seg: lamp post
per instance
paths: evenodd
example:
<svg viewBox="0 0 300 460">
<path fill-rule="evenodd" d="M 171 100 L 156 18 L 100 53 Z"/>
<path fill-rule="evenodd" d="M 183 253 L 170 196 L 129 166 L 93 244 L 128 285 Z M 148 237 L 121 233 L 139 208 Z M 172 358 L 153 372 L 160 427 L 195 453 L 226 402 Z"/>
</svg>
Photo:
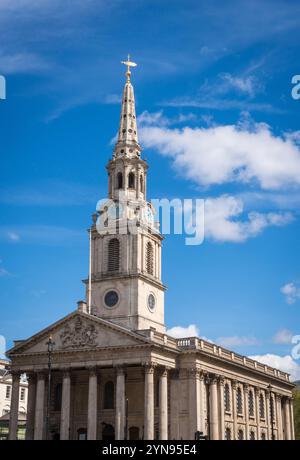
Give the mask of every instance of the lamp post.
<svg viewBox="0 0 300 460">
<path fill-rule="evenodd" d="M 270 383 L 268 387 L 270 394 L 270 407 L 271 425 L 271 439 L 273 440 L 275 439 L 274 434 L 274 408 L 272 392 L 272 387 Z"/>
<path fill-rule="evenodd" d="M 51 393 L 51 374 L 52 368 L 51 370 L 52 364 L 52 354 L 54 347 L 55 344 L 52 339 L 52 336 L 48 336 L 50 337 L 46 343 L 47 347 L 48 359 L 48 388 L 47 401 L 46 422 L 46 439 L 48 439 L 49 433 L 49 421 L 50 413 Z"/>
</svg>

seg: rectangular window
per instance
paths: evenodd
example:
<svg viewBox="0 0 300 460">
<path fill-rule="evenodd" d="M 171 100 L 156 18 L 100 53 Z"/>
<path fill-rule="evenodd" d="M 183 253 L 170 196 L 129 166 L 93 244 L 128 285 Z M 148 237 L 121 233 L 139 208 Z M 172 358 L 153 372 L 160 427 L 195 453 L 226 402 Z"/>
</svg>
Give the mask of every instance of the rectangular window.
<svg viewBox="0 0 300 460">
<path fill-rule="evenodd" d="M 20 401 L 25 401 L 25 388 L 21 388 L 20 395 Z"/>
<path fill-rule="evenodd" d="M 11 395 L 11 386 L 6 386 L 6 399 L 10 399 Z"/>
</svg>

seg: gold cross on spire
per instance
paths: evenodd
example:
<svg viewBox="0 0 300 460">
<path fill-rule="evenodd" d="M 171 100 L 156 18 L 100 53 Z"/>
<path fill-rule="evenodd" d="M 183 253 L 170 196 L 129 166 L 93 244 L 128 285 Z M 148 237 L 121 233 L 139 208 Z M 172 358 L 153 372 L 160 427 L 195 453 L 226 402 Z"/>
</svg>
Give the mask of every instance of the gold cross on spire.
<svg viewBox="0 0 300 460">
<path fill-rule="evenodd" d="M 127 61 L 121 61 L 121 63 L 127 66 L 127 70 L 126 74 L 127 78 L 127 81 L 130 81 L 130 76 L 131 74 L 130 67 L 136 67 L 137 65 L 136 63 L 131 61 L 130 58 L 130 54 L 128 54 L 128 56 Z"/>
</svg>

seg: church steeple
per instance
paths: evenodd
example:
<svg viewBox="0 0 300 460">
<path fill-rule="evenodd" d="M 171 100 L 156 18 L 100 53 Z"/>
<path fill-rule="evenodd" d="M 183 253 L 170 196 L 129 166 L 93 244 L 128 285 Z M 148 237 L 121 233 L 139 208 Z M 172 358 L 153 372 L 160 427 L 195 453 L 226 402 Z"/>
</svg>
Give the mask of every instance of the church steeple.
<svg viewBox="0 0 300 460">
<path fill-rule="evenodd" d="M 119 133 L 113 156 L 106 166 L 108 174 L 108 199 L 97 210 L 98 215 L 91 229 L 91 253 L 90 286 L 87 282 L 87 298 L 91 299 L 92 310 L 94 314 L 133 330 L 143 330 L 152 327 L 161 332 L 165 332 L 164 319 L 164 287 L 161 280 L 161 243 L 163 238 L 154 220 L 155 211 L 151 203 L 147 202 L 147 176 L 148 166 L 146 161 L 140 157 L 141 148 L 138 142 L 134 95 L 133 89 L 130 79 L 131 74 L 130 69 L 136 65 L 129 59 L 123 63 L 127 66 L 125 86 L 123 92 Z"/>
<path fill-rule="evenodd" d="M 114 151 L 114 158 L 122 157 L 135 158 L 140 156 L 141 152 L 141 148 L 138 142 L 137 126 L 135 106 L 134 90 L 130 80 L 131 74 L 130 68 L 138 65 L 130 60 L 130 56 L 128 54 L 128 60 L 121 62 L 127 66 L 126 77 L 126 81 L 123 92 L 120 122 L 118 138 Z"/>
</svg>

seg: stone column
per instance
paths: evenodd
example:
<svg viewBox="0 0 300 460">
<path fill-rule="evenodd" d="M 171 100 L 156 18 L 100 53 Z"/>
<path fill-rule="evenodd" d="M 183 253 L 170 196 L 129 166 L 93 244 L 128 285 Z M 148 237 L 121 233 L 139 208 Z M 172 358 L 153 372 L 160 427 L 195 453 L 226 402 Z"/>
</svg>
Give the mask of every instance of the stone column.
<svg viewBox="0 0 300 460">
<path fill-rule="evenodd" d="M 293 398 L 291 398 L 290 401 L 290 406 L 291 422 L 291 439 L 294 440 L 295 438 L 294 420 L 294 415 L 293 402 Z"/>
<path fill-rule="evenodd" d="M 277 439 L 279 440 L 283 440 L 283 428 L 282 419 L 281 400 L 281 396 L 278 394 L 277 393 L 275 400 L 276 400 L 276 404 L 277 410 L 276 409 L 277 421 Z"/>
<path fill-rule="evenodd" d="M 270 391 L 266 390 L 265 394 L 266 408 L 266 415 L 267 433 L 267 439 L 270 440 L 272 439 L 271 421 L 270 410 Z"/>
<path fill-rule="evenodd" d="M 36 398 L 35 405 L 35 413 L 34 436 L 34 440 L 42 440 L 44 435 L 45 410 L 45 373 L 38 373 L 37 378 Z"/>
<path fill-rule="evenodd" d="M 210 439 L 214 440 L 218 440 L 219 438 L 219 434 L 218 413 L 218 393 L 217 376 L 213 376 L 211 380 L 210 387 Z"/>
<path fill-rule="evenodd" d="M 125 369 L 121 366 L 116 367 L 116 398 L 115 421 L 115 432 L 116 440 L 124 440 L 125 436 L 125 403 L 126 405 L 125 396 Z"/>
<path fill-rule="evenodd" d="M 219 378 L 219 439 L 224 441 L 225 437 L 225 424 L 224 417 L 225 419 L 224 399 L 224 379 L 221 375 Z"/>
<path fill-rule="evenodd" d="M 10 409 L 9 432 L 9 440 L 16 440 L 17 438 L 18 422 L 19 402 L 20 382 L 20 373 L 15 371 L 11 371 L 12 377 L 12 387 L 11 404 Z"/>
<path fill-rule="evenodd" d="M 36 389 L 36 377 L 34 373 L 26 373 L 27 378 L 28 382 L 28 388 L 27 409 L 26 432 L 26 440 L 33 440 L 34 438 L 34 425 L 35 411 Z"/>
<path fill-rule="evenodd" d="M 205 414 L 205 399 L 206 395 L 205 382 L 205 376 L 203 372 L 201 372 L 199 377 L 200 391 L 200 430 L 204 435 L 208 434 L 206 433 Z"/>
<path fill-rule="evenodd" d="M 160 440 L 168 440 L 168 372 L 165 368 L 161 373 L 159 377 L 159 430 Z"/>
<path fill-rule="evenodd" d="M 245 433 L 245 440 L 248 440 L 249 438 L 249 386 L 248 384 L 244 384 L 244 412 L 246 428 Z"/>
<path fill-rule="evenodd" d="M 98 391 L 97 378 L 97 372 L 96 368 L 90 368 L 89 371 L 89 380 L 88 399 L 88 403 L 87 438 L 89 440 L 96 440 L 97 436 L 97 395 Z"/>
<path fill-rule="evenodd" d="M 256 415 L 257 433 L 257 440 L 260 440 L 260 408 L 259 404 L 260 390 L 259 388 L 255 388 L 255 393 L 256 411 L 255 409 Z"/>
<path fill-rule="evenodd" d="M 284 416 L 285 434 L 285 440 L 290 440 L 291 438 L 291 433 L 290 418 L 289 399 L 290 398 L 285 398 L 284 403 Z"/>
<path fill-rule="evenodd" d="M 60 440 L 69 440 L 70 434 L 70 416 L 71 394 L 71 380 L 70 371 L 64 371 L 63 375 L 62 390 L 61 418 L 60 427 Z"/>
<path fill-rule="evenodd" d="M 150 364 L 145 365 L 145 380 L 144 413 L 144 440 L 154 440 L 154 366 L 151 362 Z"/>
<path fill-rule="evenodd" d="M 235 440 L 237 439 L 237 396 L 236 392 L 237 388 L 237 381 L 232 381 L 231 385 L 232 389 L 232 408 L 233 424 L 233 428 L 232 439 Z"/>
<path fill-rule="evenodd" d="M 189 435 L 189 439 L 194 440 L 196 431 L 200 431 L 200 381 L 199 376 L 200 378 L 200 373 L 198 369 L 188 369 L 189 394 Z"/>
<path fill-rule="evenodd" d="M 180 439 L 179 422 L 179 409 L 180 391 L 179 370 L 173 370 L 171 375 L 170 382 L 170 440 L 176 440 Z"/>
</svg>

